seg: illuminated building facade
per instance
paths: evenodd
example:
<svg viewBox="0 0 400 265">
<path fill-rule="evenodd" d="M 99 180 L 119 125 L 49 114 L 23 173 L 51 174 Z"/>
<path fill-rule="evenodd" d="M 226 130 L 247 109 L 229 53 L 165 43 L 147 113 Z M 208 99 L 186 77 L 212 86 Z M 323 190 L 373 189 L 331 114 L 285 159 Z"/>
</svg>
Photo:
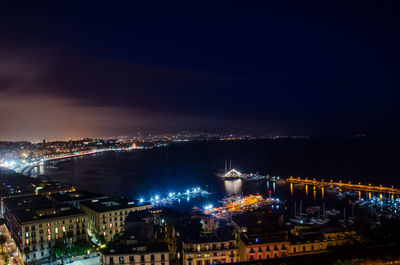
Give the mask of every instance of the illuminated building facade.
<svg viewBox="0 0 400 265">
<path fill-rule="evenodd" d="M 86 220 L 85 213 L 69 205 L 56 204 L 52 203 L 40 195 L 35 196 L 28 196 L 6 199 L 3 204 L 3 209 L 7 226 L 19 250 L 23 253 L 23 257 L 26 262 L 31 262 L 39 260 L 45 260 L 53 254 L 53 248 L 58 240 L 65 244 L 69 244 L 78 240 L 86 238 Z"/>
<path fill-rule="evenodd" d="M 80 202 L 80 209 L 87 214 L 88 222 L 88 232 L 90 236 L 103 240 L 100 241 L 109 241 L 116 235 L 124 231 L 124 224 L 126 218 L 131 211 L 138 211 L 151 208 L 151 205 L 138 205 L 137 202 L 129 199 L 116 197 L 114 198 L 109 198 L 97 200 L 86 201 Z"/>
<path fill-rule="evenodd" d="M 169 259 L 168 248 L 167 244 L 162 242 L 144 243 L 139 243 L 134 240 L 128 240 L 123 244 L 119 243 L 100 250 L 100 265 L 125 264 L 130 264 L 153 265 L 170 265 Z"/>
<path fill-rule="evenodd" d="M 231 263 L 237 261 L 237 257 L 236 242 L 232 237 L 230 240 L 221 238 L 206 239 L 202 240 L 199 238 L 198 240 L 194 240 L 188 241 L 182 243 L 183 259 L 183 265 L 204 265 L 224 263 Z"/>
</svg>

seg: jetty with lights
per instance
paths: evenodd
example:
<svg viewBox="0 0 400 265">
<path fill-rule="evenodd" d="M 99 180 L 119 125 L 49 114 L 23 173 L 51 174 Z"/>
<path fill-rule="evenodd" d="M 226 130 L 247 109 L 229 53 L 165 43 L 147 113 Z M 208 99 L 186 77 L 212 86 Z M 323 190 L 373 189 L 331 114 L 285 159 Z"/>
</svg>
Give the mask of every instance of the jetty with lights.
<svg viewBox="0 0 400 265">
<path fill-rule="evenodd" d="M 298 178 L 292 177 L 286 178 L 286 182 L 294 185 L 298 184 L 314 186 L 324 187 L 328 188 L 337 187 L 339 192 L 341 189 L 348 190 L 363 191 L 367 192 L 386 193 L 392 195 L 400 196 L 400 189 L 396 188 L 392 186 L 388 187 L 382 185 L 376 186 L 369 184 L 367 185 L 360 182 L 356 183 L 349 182 L 335 181 L 331 180 L 329 181 L 312 179 L 304 178 L 296 177 Z"/>
</svg>

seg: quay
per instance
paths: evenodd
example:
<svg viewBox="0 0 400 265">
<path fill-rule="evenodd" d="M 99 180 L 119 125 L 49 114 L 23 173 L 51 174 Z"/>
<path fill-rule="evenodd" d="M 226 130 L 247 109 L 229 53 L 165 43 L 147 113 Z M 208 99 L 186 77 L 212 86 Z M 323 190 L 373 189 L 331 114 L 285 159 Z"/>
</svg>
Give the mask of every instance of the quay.
<svg viewBox="0 0 400 265">
<path fill-rule="evenodd" d="M 287 178 L 285 182 L 292 184 L 303 183 L 306 185 L 325 187 L 335 186 L 342 189 L 360 191 L 386 193 L 394 195 L 400 195 L 400 189 L 392 187 L 386 187 L 381 185 L 379 186 L 375 186 L 370 184 L 366 185 L 361 183 L 341 182 L 343 181 L 336 182 L 332 180 L 328 181 L 324 181 L 324 178 L 320 181 L 315 179 L 302 178 L 298 177 L 297 178 L 291 177 Z"/>
</svg>

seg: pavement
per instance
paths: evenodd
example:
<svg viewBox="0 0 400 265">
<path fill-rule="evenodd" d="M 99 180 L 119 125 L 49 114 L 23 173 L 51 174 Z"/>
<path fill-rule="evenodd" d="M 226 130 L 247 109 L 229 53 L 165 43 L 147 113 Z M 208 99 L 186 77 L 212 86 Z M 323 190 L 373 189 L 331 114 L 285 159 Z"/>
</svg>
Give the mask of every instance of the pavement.
<svg viewBox="0 0 400 265">
<path fill-rule="evenodd" d="M 85 259 L 77 261 L 75 261 L 72 263 L 69 264 L 72 265 L 99 265 L 100 263 L 100 257 L 95 257 L 93 258 Z"/>
<path fill-rule="evenodd" d="M 5 254 L 9 255 L 9 263 L 5 264 L 1 256 L 0 259 L 0 265 L 6 265 L 10 264 L 15 265 L 24 265 L 23 259 L 20 251 L 17 257 L 13 257 L 10 253 L 14 253 L 17 252 L 17 248 L 15 243 L 10 234 L 6 226 L 2 225 L 1 227 L 0 225 L 0 234 L 5 236 L 7 240 L 7 244 L 6 242 L 3 247 L 3 252 L 4 250 Z M 75 257 L 75 259 L 79 259 L 69 264 L 78 265 L 99 265 L 100 263 L 100 258 L 99 256 L 91 258 L 85 259 L 83 257 L 87 255 L 82 255 L 82 256 Z M 52 265 L 58 264 L 58 262 L 53 262 Z M 17 263 L 13 263 L 14 258 Z M 91 253 L 94 254 L 96 253 Z"/>
<path fill-rule="evenodd" d="M 15 243 L 10 234 L 6 226 L 1 224 L 0 229 L 0 234 L 5 236 L 7 240 L 3 247 L 3 250 L 5 254 L 9 256 L 9 263 L 7 264 L 13 264 L 24 265 L 24 263 L 20 252 L 19 251 L 17 252 L 17 248 Z M 0 258 L 0 265 L 6 265 L 3 260 L 4 259 Z M 18 253 L 18 257 L 12 257 L 11 253 Z M 18 263 L 12 263 L 14 259 Z"/>
</svg>

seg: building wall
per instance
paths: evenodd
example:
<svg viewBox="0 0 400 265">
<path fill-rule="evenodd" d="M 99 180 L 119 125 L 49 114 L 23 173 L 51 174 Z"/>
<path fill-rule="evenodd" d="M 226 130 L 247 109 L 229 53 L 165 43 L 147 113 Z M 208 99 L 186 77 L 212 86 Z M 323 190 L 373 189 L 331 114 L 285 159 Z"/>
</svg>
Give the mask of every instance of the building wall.
<svg viewBox="0 0 400 265">
<path fill-rule="evenodd" d="M 241 240 L 239 240 L 239 261 L 259 260 L 268 259 L 281 258 L 289 256 L 289 242 L 277 242 L 273 243 L 257 244 L 247 245 Z"/>
<path fill-rule="evenodd" d="M 324 233 L 324 239 L 320 241 L 306 242 L 302 242 L 292 243 L 290 246 L 290 255 L 294 256 L 299 255 L 304 255 L 317 253 L 322 252 L 326 252 L 329 247 L 338 246 L 347 243 L 351 239 L 358 240 L 354 231 L 346 232 Z"/>
<path fill-rule="evenodd" d="M 206 265 L 216 263 L 228 263 L 237 261 L 237 253 L 235 241 L 231 239 L 231 241 L 218 242 L 208 243 L 183 243 L 183 265 Z"/>
<path fill-rule="evenodd" d="M 11 222 L 15 222 L 10 230 L 17 245 L 21 252 L 24 253 L 24 248 L 29 248 L 29 254 L 23 256 L 25 261 L 31 261 L 38 260 L 49 257 L 53 254 L 53 248 L 57 240 L 66 243 L 71 243 L 81 239 L 86 239 L 86 224 L 85 226 L 86 219 L 84 214 L 72 216 L 48 219 L 49 220 L 43 220 L 21 224 L 15 219 Z"/>
<path fill-rule="evenodd" d="M 131 207 L 117 210 L 101 212 L 97 212 L 94 210 L 85 206 L 86 205 L 81 205 L 81 210 L 87 214 L 88 220 L 88 231 L 90 236 L 98 236 L 103 235 L 106 241 L 110 241 L 114 235 L 124 231 L 124 226 L 125 220 L 129 213 L 129 212 L 134 211 L 141 210 L 146 206 Z"/>
<path fill-rule="evenodd" d="M 325 252 L 329 244 L 329 242 L 325 241 L 316 241 L 312 242 L 301 242 L 295 243 L 290 245 L 290 251 L 289 251 L 291 256 L 301 255 L 312 254 L 316 253 Z"/>
<path fill-rule="evenodd" d="M 121 264 L 132 264 L 155 265 L 170 265 L 168 252 L 160 252 L 158 253 L 140 253 L 126 254 L 104 255 L 101 252 L 100 260 L 100 265 Z"/>
</svg>

